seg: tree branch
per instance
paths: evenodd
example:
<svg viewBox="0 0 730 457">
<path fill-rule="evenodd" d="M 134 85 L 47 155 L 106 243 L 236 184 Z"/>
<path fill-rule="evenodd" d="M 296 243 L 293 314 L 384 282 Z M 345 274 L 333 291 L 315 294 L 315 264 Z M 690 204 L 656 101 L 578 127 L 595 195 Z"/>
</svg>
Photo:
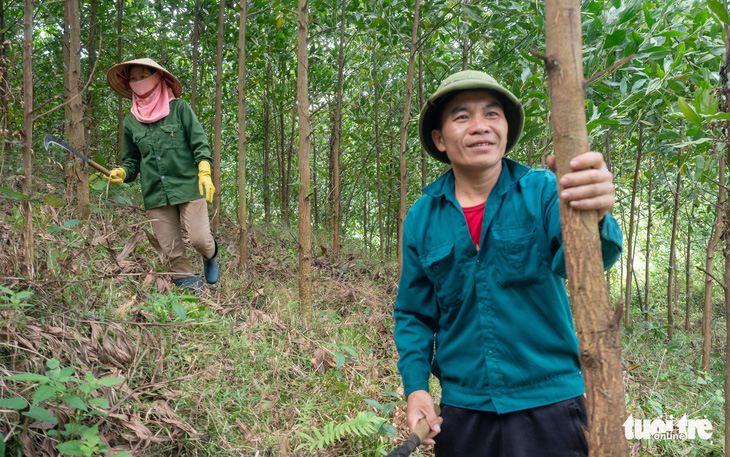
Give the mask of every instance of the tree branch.
<svg viewBox="0 0 730 457">
<path fill-rule="evenodd" d="M 633 53 L 631 55 L 626 57 L 615 63 L 606 69 L 597 73 L 588 79 L 584 83 L 584 88 L 591 84 L 591 83 L 624 64 L 635 57 L 637 54 Z"/>
<path fill-rule="evenodd" d="M 99 59 L 101 55 L 102 39 L 102 35 L 100 33 L 100 38 L 99 49 L 97 53 L 97 58 L 95 62 L 86 84 L 81 91 L 73 97 L 63 103 L 58 105 L 51 109 L 41 114 L 34 116 L 33 120 L 36 120 L 68 104 L 83 94 L 89 86 L 93 78 Z"/>
<path fill-rule="evenodd" d="M 540 59 L 544 62 L 547 70 L 551 70 L 557 67 L 558 63 L 556 59 L 541 53 L 534 49 L 529 49 L 527 52 Z"/>
<path fill-rule="evenodd" d="M 702 272 L 711 278 L 716 281 L 721 288 L 726 291 L 726 287 L 724 283 L 719 280 L 714 276 L 699 266 L 695 266 L 695 268 Z"/>
</svg>

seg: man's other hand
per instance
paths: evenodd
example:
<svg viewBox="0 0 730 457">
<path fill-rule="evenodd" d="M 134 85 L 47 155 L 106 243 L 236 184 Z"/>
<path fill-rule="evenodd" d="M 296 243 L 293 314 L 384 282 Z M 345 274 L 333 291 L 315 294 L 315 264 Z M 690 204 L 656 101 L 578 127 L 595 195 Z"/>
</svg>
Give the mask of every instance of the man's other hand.
<svg viewBox="0 0 730 457">
<path fill-rule="evenodd" d="M 441 431 L 440 426 L 444 419 L 435 414 L 434 402 L 429 393 L 424 390 L 417 390 L 408 395 L 407 401 L 406 422 L 410 431 L 413 432 L 417 424 L 422 418 L 426 418 L 431 430 L 427 436 L 421 443 L 425 445 L 435 445 L 433 438 Z"/>
<path fill-rule="evenodd" d="M 567 201 L 574 208 L 582 210 L 598 210 L 599 221 L 603 219 L 606 213 L 611 210 L 614 204 L 614 192 L 613 175 L 607 168 L 601 153 L 597 152 L 587 152 L 577 156 L 571 160 L 570 164 L 572 171 L 564 175 L 559 181 L 563 188 L 559 198 Z M 555 156 L 549 156 L 547 160 L 548 167 L 555 173 Z"/>
</svg>

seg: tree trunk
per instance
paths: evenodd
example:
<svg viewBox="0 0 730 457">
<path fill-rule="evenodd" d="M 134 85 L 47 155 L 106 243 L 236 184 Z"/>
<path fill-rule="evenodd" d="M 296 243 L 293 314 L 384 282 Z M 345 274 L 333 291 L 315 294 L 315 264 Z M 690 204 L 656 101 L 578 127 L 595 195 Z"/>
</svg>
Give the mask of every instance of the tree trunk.
<svg viewBox="0 0 730 457">
<path fill-rule="evenodd" d="M 676 246 L 679 206 L 680 202 L 681 178 L 681 171 L 683 164 L 683 159 L 681 149 L 678 154 L 678 169 L 676 181 L 676 186 L 674 194 L 674 204 L 670 248 L 669 271 L 667 283 L 667 336 L 670 341 L 673 337 L 673 311 L 676 300 L 675 293 L 675 286 L 677 278 L 676 269 Z"/>
<path fill-rule="evenodd" d="M 408 68 L 408 72 L 402 124 L 400 132 L 400 148 L 399 152 L 400 162 L 400 178 L 399 182 L 400 190 L 400 205 L 397 230 L 398 236 L 398 274 L 402 269 L 402 248 L 403 242 L 402 238 L 404 221 L 407 211 L 407 185 L 406 142 L 410 117 L 411 105 L 411 101 L 413 90 L 414 68 L 416 48 L 418 35 L 420 0 L 415 0 L 413 25 L 411 39 Z"/>
<path fill-rule="evenodd" d="M 685 315 L 684 330 L 688 331 L 690 327 L 691 307 L 691 245 L 692 221 L 694 218 L 695 207 L 694 203 L 691 203 L 692 208 L 688 219 L 687 236 L 687 240 L 685 262 Z"/>
<path fill-rule="evenodd" d="M 32 152 L 33 130 L 33 72 L 32 57 L 33 53 L 32 26 L 34 6 L 34 0 L 25 0 L 24 9 L 23 25 L 24 35 L 22 47 L 23 61 L 23 130 L 24 137 L 22 166 L 23 165 L 24 178 L 22 188 L 25 195 L 32 196 Z M 22 236 L 24 253 L 24 274 L 30 279 L 34 279 L 34 246 L 32 218 L 32 206 L 30 200 L 24 200 L 22 204 L 23 224 Z"/>
<path fill-rule="evenodd" d="M 585 378 L 589 433 L 588 440 L 591 457 L 628 456 L 628 448 L 622 424 L 625 420 L 624 388 L 622 383 L 620 309 L 612 309 L 609 293 L 603 274 L 603 266 L 596 211 L 576 211 L 561 199 L 560 210 L 566 265 L 570 294 L 580 346 L 580 359 Z M 589 150 L 584 109 L 584 84 L 582 62 L 581 15 L 580 0 L 547 0 L 545 4 L 547 68 L 555 153 L 559 178 L 571 170 L 569 163 L 572 158 Z"/>
<path fill-rule="evenodd" d="M 238 87 L 238 132 L 239 136 L 238 179 L 239 209 L 238 207 L 239 227 L 239 266 L 242 270 L 246 268 L 248 253 L 247 238 L 248 240 L 247 223 L 246 162 L 246 50 L 245 46 L 246 38 L 246 26 L 247 4 L 247 0 L 240 0 L 239 40 L 238 47 L 239 52 Z"/>
<path fill-rule="evenodd" d="M 95 115 L 96 111 L 95 95 L 96 91 L 91 90 L 86 92 L 84 107 L 84 125 L 86 138 L 87 148 L 89 152 L 97 150 L 98 146 L 98 123 Z M 98 0 L 91 0 L 90 5 L 89 35 L 87 48 L 89 57 L 87 62 L 86 73 L 92 76 L 93 67 L 97 60 L 97 45 L 95 44 L 96 36 L 96 25 L 98 14 Z"/>
<path fill-rule="evenodd" d="M 278 122 L 276 126 L 277 134 L 277 140 L 279 151 L 277 157 L 278 175 L 279 179 L 280 217 L 281 222 L 288 226 L 288 197 L 287 193 L 286 160 L 285 133 L 284 132 L 284 116 L 283 111 L 279 113 Z"/>
<path fill-rule="evenodd" d="M 266 98 L 263 102 L 264 113 L 263 118 L 263 131 L 264 139 L 263 152 L 264 156 L 263 177 L 264 220 L 267 224 L 271 222 L 271 202 L 270 187 L 269 183 L 270 175 L 269 157 L 270 153 L 270 106 L 269 102 L 270 98 L 270 91 L 269 86 L 271 75 L 271 68 L 270 59 L 267 59 L 265 87 L 265 94 Z"/>
<path fill-rule="evenodd" d="M 648 321 L 649 316 L 650 304 L 649 300 L 651 280 L 650 275 L 651 232 L 652 224 L 652 203 L 653 177 L 652 158 L 650 155 L 649 160 L 649 173 L 647 208 L 647 224 L 645 256 L 645 276 L 644 299 L 645 312 L 643 317 L 645 321 Z"/>
<path fill-rule="evenodd" d="M 88 156 L 84 135 L 83 106 L 80 94 L 82 87 L 80 59 L 81 48 L 79 6 L 78 0 L 65 0 L 68 8 L 69 40 L 69 49 L 68 84 L 69 106 L 71 114 L 68 130 L 68 143 L 83 154 Z M 74 176 L 76 180 L 77 202 L 77 207 L 80 219 L 88 219 L 90 215 L 89 177 L 85 162 L 74 155 Z"/>
<path fill-rule="evenodd" d="M 726 218 L 724 226 L 724 236 L 725 240 L 724 255 L 725 259 L 724 266 L 724 286 L 725 314 L 726 322 L 730 321 L 730 221 Z M 730 421 L 730 352 L 726 349 L 725 354 L 724 392 L 725 402 L 724 411 L 725 425 Z M 730 443 L 730 427 L 725 426 L 725 433 L 726 453 L 727 451 L 727 443 Z M 730 140 L 726 139 L 728 148 L 726 161 L 730 163 Z M 730 348 L 730 332 L 726 332 L 726 348 Z M 730 214 L 730 198 L 727 202 L 726 214 Z M 723 89 L 727 92 L 727 86 Z"/>
<path fill-rule="evenodd" d="M 315 136 L 313 131 L 310 131 L 310 141 L 312 156 L 312 202 L 314 217 L 314 229 L 316 232 L 319 228 L 319 215 L 318 200 L 317 177 L 317 158 L 316 141 Z"/>
<path fill-rule="evenodd" d="M 118 120 L 117 129 L 117 147 L 116 162 L 121 166 L 123 159 L 123 122 L 125 115 L 123 99 L 121 95 L 117 94 L 117 116 Z M 123 18 L 123 12 L 124 0 L 118 0 L 116 5 L 117 11 L 117 36 L 117 63 L 121 63 L 123 60 L 122 54 Z"/>
<path fill-rule="evenodd" d="M 197 79 L 198 67 L 199 45 L 200 34 L 199 27 L 200 5 L 200 0 L 195 0 L 193 32 L 192 37 L 192 45 L 193 49 L 192 56 L 191 99 L 190 105 L 193 111 L 196 112 L 197 92 Z"/>
<path fill-rule="evenodd" d="M 8 111 L 9 85 L 7 77 L 7 60 L 5 44 L 5 13 L 4 0 L 0 0 L 0 181 L 2 180 L 4 167 L 7 137 Z"/>
<path fill-rule="evenodd" d="M 418 107 L 420 108 L 424 106 L 424 93 L 422 57 L 422 54 L 419 50 L 419 71 L 418 76 L 419 84 L 419 88 Z M 427 155 L 424 148 L 421 148 L 421 188 L 425 188 L 428 184 L 427 161 Z"/>
<path fill-rule="evenodd" d="M 290 195 L 291 187 L 292 165 L 294 152 L 293 148 L 294 144 L 294 137 L 297 125 L 297 120 L 296 111 L 299 109 L 294 105 L 291 115 L 292 126 L 288 150 L 285 177 L 285 191 L 284 195 L 285 199 L 285 221 L 287 228 L 290 224 Z"/>
<path fill-rule="evenodd" d="M 631 320 L 630 311 L 632 299 L 632 282 L 634 246 L 635 214 L 635 206 L 638 186 L 638 180 L 643 149 L 643 124 L 639 123 L 639 140 L 636 163 L 634 172 L 630 212 L 630 217 L 628 238 L 627 261 L 627 274 L 626 289 L 624 303 L 625 311 L 624 320 L 625 328 L 631 327 Z"/>
<path fill-rule="evenodd" d="M 213 211 L 212 226 L 215 230 L 220 226 L 221 188 L 221 166 L 222 124 L 222 112 L 223 60 L 222 55 L 223 51 L 225 11 L 226 0 L 219 0 L 218 28 L 216 62 L 217 67 L 216 74 L 216 93 L 215 110 L 214 133 L 214 176 L 213 176 L 215 191 L 213 205 Z"/>
<path fill-rule="evenodd" d="M 336 106 L 334 114 L 334 119 L 332 135 L 332 181 L 333 185 L 332 194 L 332 229 L 333 233 L 332 256 L 335 260 L 339 258 L 340 249 L 341 196 L 340 163 L 340 153 L 342 114 L 343 81 L 344 59 L 344 33 L 346 24 L 345 17 L 347 0 L 342 0 L 341 21 L 339 44 L 338 67 L 338 76 L 336 94 Z"/>
<path fill-rule="evenodd" d="M 367 204 L 368 198 L 368 192 L 366 189 L 363 196 L 363 229 L 364 249 L 368 256 L 370 255 L 369 245 L 368 228 L 368 208 Z"/>
<path fill-rule="evenodd" d="M 380 153 L 379 112 L 380 95 L 379 90 L 377 67 L 377 55 L 374 50 L 373 57 L 374 100 L 374 129 L 376 157 L 376 176 L 377 198 L 378 230 L 379 228 L 379 256 L 382 258 L 384 251 L 385 240 L 384 236 L 383 217 L 382 192 Z"/>
<path fill-rule="evenodd" d="M 723 224 L 726 189 L 725 164 L 725 154 L 719 153 L 719 188 L 718 193 L 716 222 L 714 227 L 712 236 L 708 244 L 706 251 L 705 276 L 702 325 L 703 345 L 701 371 L 708 373 L 712 346 L 712 332 L 711 328 L 712 314 L 712 296 L 713 280 L 712 276 L 714 267 L 714 252 L 720 240 L 724 226 Z"/>
<path fill-rule="evenodd" d="M 724 222 L 725 258 L 724 273 L 725 311 L 726 327 L 729 320 L 730 322 L 730 218 L 725 217 Z M 725 362 L 724 385 L 724 397 L 725 401 L 724 412 L 725 424 L 728 424 L 730 420 L 730 351 L 726 350 L 730 347 L 730 331 L 726 331 Z M 730 60 L 730 27 L 724 23 L 725 52 L 725 59 L 726 65 Z M 730 126 L 730 122 L 725 121 L 726 163 L 730 163 Z M 723 111 L 727 112 L 730 111 L 730 90 L 727 85 L 723 82 L 722 92 L 724 104 Z M 728 454 L 728 443 L 730 443 L 730 428 L 726 425 L 724 441 L 725 445 L 725 453 Z M 730 216 L 730 199 L 728 199 L 725 214 Z M 727 10 L 727 0 L 723 2 L 725 10 Z M 725 182 L 721 181 L 719 186 L 724 186 Z"/>
<path fill-rule="evenodd" d="M 310 188 L 310 130 L 308 80 L 308 0 L 299 0 L 298 29 L 298 58 L 297 81 L 297 92 L 299 128 L 299 172 L 300 176 L 299 195 L 299 287 L 300 309 L 303 316 L 308 319 L 312 313 L 311 243 L 311 213 L 309 192 Z"/>
</svg>

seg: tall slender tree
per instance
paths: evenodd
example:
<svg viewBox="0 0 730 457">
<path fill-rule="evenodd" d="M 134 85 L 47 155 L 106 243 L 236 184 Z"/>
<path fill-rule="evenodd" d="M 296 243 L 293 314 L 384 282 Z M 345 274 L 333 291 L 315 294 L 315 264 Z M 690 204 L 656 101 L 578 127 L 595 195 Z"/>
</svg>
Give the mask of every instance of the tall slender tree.
<svg viewBox="0 0 730 457">
<path fill-rule="evenodd" d="M 246 38 L 247 0 L 240 0 L 239 38 L 238 45 L 239 56 L 238 85 L 238 130 L 239 138 L 238 183 L 239 205 L 238 211 L 239 225 L 239 267 L 243 270 L 246 266 L 248 255 L 248 233 L 247 229 L 246 156 L 246 46 L 245 48 Z"/>
<path fill-rule="evenodd" d="M 577 211 L 561 199 L 560 208 L 566 267 L 571 300 L 580 347 L 580 358 L 585 379 L 589 429 L 588 440 L 590 457 L 628 456 L 628 448 L 622 424 L 625 419 L 624 394 L 621 365 L 621 348 L 620 309 L 612 309 L 607 285 L 604 278 L 597 215 L 595 211 Z M 576 155 L 589 151 L 585 113 L 581 17 L 581 0 L 545 0 L 546 63 L 558 179 L 571 170 L 570 162 Z"/>
<path fill-rule="evenodd" d="M 691 207 L 690 212 L 688 215 L 687 224 L 687 241 L 685 251 L 685 312 L 684 331 L 689 331 L 691 318 L 691 244 L 693 227 L 692 229 L 692 222 L 694 218 L 695 208 L 694 202 L 690 202 Z"/>
<path fill-rule="evenodd" d="M 632 287 L 633 265 L 634 246 L 635 242 L 634 238 L 635 224 L 635 214 L 636 198 L 638 191 L 639 172 L 643 150 L 643 124 L 639 123 L 639 136 L 636 163 L 634 171 L 632 190 L 630 213 L 630 217 L 627 248 L 627 277 L 624 303 L 625 311 L 624 322 L 625 328 L 631 327 L 631 317 L 630 313 L 632 297 Z"/>
<path fill-rule="evenodd" d="M 310 188 L 310 128 L 308 78 L 308 35 L 309 17 L 308 0 L 298 0 L 298 20 L 297 97 L 299 128 L 299 220 L 298 224 L 299 234 L 299 288 L 300 308 L 303 316 L 311 316 L 312 310 L 311 246 L 311 225 Z"/>
<path fill-rule="evenodd" d="M 332 201 L 332 230 L 333 236 L 332 255 L 335 259 L 339 257 L 340 245 L 341 203 L 340 155 L 340 151 L 342 128 L 342 109 L 343 87 L 344 59 L 346 15 L 347 0 L 342 0 L 341 19 L 338 56 L 338 73 L 336 95 L 336 105 L 334 113 L 331 147 L 331 159 L 332 167 L 331 171 L 332 193 L 331 197 Z"/>
<path fill-rule="evenodd" d="M 407 166 L 406 162 L 407 152 L 407 146 L 406 142 L 409 122 L 410 122 L 411 101 L 413 90 L 414 70 L 419 21 L 420 0 L 415 0 L 413 25 L 411 39 L 408 67 L 408 74 L 406 82 L 406 92 L 404 105 L 403 118 L 400 131 L 400 149 L 399 153 L 400 161 L 400 202 L 397 231 L 398 235 L 398 271 L 401 272 L 403 259 L 402 244 L 403 224 L 406 216 L 407 208 Z"/>
<path fill-rule="evenodd" d="M 667 283 L 667 336 L 670 341 L 673 337 L 674 309 L 677 299 L 675 291 L 677 279 L 676 246 L 681 185 L 682 171 L 681 173 L 684 158 L 680 149 L 677 162 L 678 166 L 675 189 L 673 193 L 674 199 L 670 248 L 669 269 Z"/>
<path fill-rule="evenodd" d="M 222 119 L 223 59 L 224 28 L 226 0 L 219 0 L 218 28 L 216 60 L 216 91 L 215 110 L 214 133 L 214 178 L 215 194 L 213 204 L 213 211 L 212 226 L 217 229 L 220 225 L 221 173 Z"/>
<path fill-rule="evenodd" d="M 123 122 L 125 115 L 123 97 L 119 94 L 117 94 L 117 141 L 116 162 L 121 163 L 123 158 L 122 154 L 123 132 Z M 123 60 L 122 49 L 122 35 L 123 20 L 124 0 L 117 0 L 116 5 L 116 26 L 117 30 L 116 62 L 120 64 Z"/>
<path fill-rule="evenodd" d="M 84 112 L 81 94 L 82 85 L 80 60 L 81 48 L 81 41 L 79 9 L 79 0 L 66 0 L 66 7 L 69 36 L 68 95 L 68 105 L 70 109 L 70 116 L 68 128 L 69 143 L 78 150 L 87 155 L 83 117 Z M 81 218 L 88 219 L 90 215 L 90 198 L 88 180 L 88 173 L 85 163 L 78 157 L 72 155 L 74 162 L 74 175 L 77 200 L 77 208 Z"/>
<path fill-rule="evenodd" d="M 262 174 L 263 172 L 263 191 L 264 213 L 264 221 L 268 224 L 271 220 L 271 198 L 269 181 L 270 177 L 269 157 L 270 153 L 270 143 L 269 139 L 270 135 L 270 97 L 271 61 L 270 57 L 267 52 L 266 63 L 265 90 L 265 100 L 262 101 L 264 113 L 263 114 L 263 150 L 264 160 Z"/>
<path fill-rule="evenodd" d="M 2 179 L 4 167 L 7 137 L 8 109 L 9 87 L 7 69 L 7 55 L 5 43 L 5 11 L 4 0 L 0 0 L 0 179 Z"/>
<path fill-rule="evenodd" d="M 23 139 L 23 157 L 22 161 L 24 176 L 22 188 L 24 194 L 30 196 L 32 191 L 32 158 L 33 124 L 34 120 L 33 113 L 33 25 L 34 0 L 25 0 L 24 6 L 23 27 L 24 35 L 22 48 L 23 60 Z M 32 206 L 30 200 L 24 200 L 22 204 L 23 224 L 22 234 L 24 253 L 24 272 L 31 280 L 34 276 L 34 250 Z"/>
<path fill-rule="evenodd" d="M 646 239 L 645 252 L 645 273 L 644 296 L 644 305 L 645 309 L 644 316 L 644 320 L 648 322 L 650 303 L 650 292 L 651 278 L 650 274 L 651 256 L 651 241 L 652 217 L 652 204 L 653 182 L 653 160 L 650 155 L 648 168 L 649 174 L 647 206 Z"/>
<path fill-rule="evenodd" d="M 200 28 L 199 24 L 200 20 L 200 0 L 195 0 L 193 19 L 192 46 L 192 64 L 191 87 L 191 98 L 190 104 L 193 111 L 197 111 L 197 96 L 198 64 L 199 50 L 200 32 Z"/>
</svg>

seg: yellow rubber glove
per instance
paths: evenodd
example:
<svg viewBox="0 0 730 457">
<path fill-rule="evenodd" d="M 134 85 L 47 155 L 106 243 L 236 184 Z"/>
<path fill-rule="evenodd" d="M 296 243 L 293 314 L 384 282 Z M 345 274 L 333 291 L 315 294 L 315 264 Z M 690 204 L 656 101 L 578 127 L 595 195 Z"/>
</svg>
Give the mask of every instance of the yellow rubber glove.
<svg viewBox="0 0 730 457">
<path fill-rule="evenodd" d="M 111 184 L 116 185 L 123 183 L 126 176 L 126 171 L 122 168 L 119 167 L 112 170 L 110 176 L 103 175 L 104 178 L 110 180 Z"/>
<path fill-rule="evenodd" d="M 212 182 L 211 176 L 211 172 L 210 163 L 204 160 L 198 163 L 199 174 L 198 172 L 199 180 L 199 191 L 201 195 L 205 197 L 208 202 L 212 202 L 215 191 L 215 188 Z"/>
</svg>

